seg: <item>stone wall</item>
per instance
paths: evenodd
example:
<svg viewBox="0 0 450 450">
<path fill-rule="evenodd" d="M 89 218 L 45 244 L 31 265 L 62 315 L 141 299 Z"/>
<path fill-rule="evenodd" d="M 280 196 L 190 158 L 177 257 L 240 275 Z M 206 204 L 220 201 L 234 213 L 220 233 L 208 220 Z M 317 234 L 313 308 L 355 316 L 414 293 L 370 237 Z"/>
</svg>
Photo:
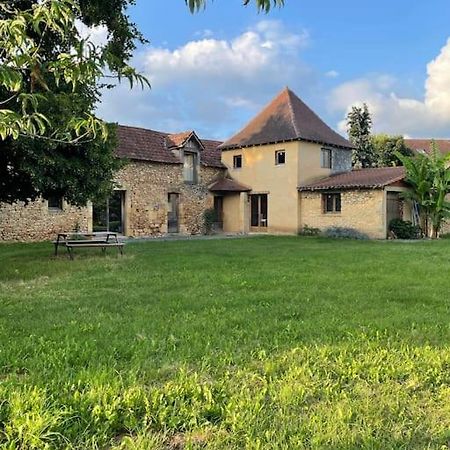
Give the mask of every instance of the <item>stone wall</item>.
<svg viewBox="0 0 450 450">
<path fill-rule="evenodd" d="M 306 225 L 324 230 L 330 227 L 341 227 L 352 228 L 364 233 L 370 237 L 376 239 L 386 239 L 384 190 L 365 190 L 345 191 L 341 192 L 342 210 L 340 213 L 324 213 L 321 192 L 300 192 L 301 227 Z"/>
<path fill-rule="evenodd" d="M 0 241 L 38 241 L 54 239 L 59 232 L 76 231 L 88 231 L 91 215 L 91 208 L 78 208 L 64 203 L 62 210 L 49 210 L 47 201 L 39 199 L 26 205 L 22 201 L 13 205 L 5 204 L 0 204 Z"/>
<path fill-rule="evenodd" d="M 213 198 L 207 188 L 214 180 L 223 175 L 224 170 L 201 166 L 199 170 L 199 183 L 195 185 L 184 184 L 182 164 L 163 164 L 133 161 L 124 167 L 117 175 L 116 180 L 119 189 L 125 190 L 125 234 L 133 237 L 167 234 L 168 195 L 171 191 L 180 195 L 180 233 L 189 234 L 197 234 L 203 231 L 203 211 L 213 206 Z M 28 204 L 20 203 L 12 205 L 0 204 L 0 241 L 38 241 L 54 239 L 57 233 L 79 230 L 86 232 L 92 230 L 92 207 L 79 208 L 64 204 L 63 211 L 49 211 L 46 200 L 37 200 Z"/>
<path fill-rule="evenodd" d="M 198 184 L 192 185 L 184 183 L 182 166 L 178 164 L 161 164 L 135 161 L 128 164 L 117 176 L 118 187 L 126 191 L 125 208 L 125 224 L 126 234 L 132 237 L 158 235 L 167 233 L 168 193 L 179 193 L 179 204 L 180 232 L 184 234 L 197 234 L 202 232 L 203 222 L 203 211 L 213 206 L 213 198 L 207 188 L 214 180 L 223 175 L 223 169 L 200 167 Z"/>
</svg>

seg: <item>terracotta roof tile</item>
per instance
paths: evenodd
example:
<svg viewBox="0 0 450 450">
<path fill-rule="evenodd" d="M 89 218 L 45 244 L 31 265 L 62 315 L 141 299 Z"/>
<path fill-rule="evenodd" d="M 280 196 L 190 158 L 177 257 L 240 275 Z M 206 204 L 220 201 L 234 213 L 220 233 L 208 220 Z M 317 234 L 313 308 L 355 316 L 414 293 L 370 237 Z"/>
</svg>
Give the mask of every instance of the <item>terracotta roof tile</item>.
<svg viewBox="0 0 450 450">
<path fill-rule="evenodd" d="M 221 150 L 296 140 L 301 140 L 345 148 L 352 148 L 351 143 L 333 130 L 327 125 L 301 100 L 290 90 L 286 88 L 266 107 L 239 132 L 221 145 Z"/>
<path fill-rule="evenodd" d="M 309 191 L 335 189 L 359 189 L 363 188 L 370 189 L 379 189 L 394 183 L 404 180 L 406 175 L 404 167 L 386 167 L 382 168 L 356 169 L 349 172 L 337 174 L 331 176 L 306 185 L 300 186 L 299 191 Z"/>
<path fill-rule="evenodd" d="M 250 187 L 240 183 L 232 179 L 227 178 L 223 178 L 218 180 L 209 187 L 209 190 L 213 192 L 247 192 L 252 190 Z"/>
<path fill-rule="evenodd" d="M 405 139 L 404 141 L 406 146 L 412 150 L 418 153 L 424 153 L 431 154 L 432 143 L 432 139 Z M 441 153 L 446 154 L 450 153 L 450 139 L 436 139 L 435 141 Z"/>
<path fill-rule="evenodd" d="M 222 168 L 224 167 L 221 161 L 221 150 L 217 148 L 222 142 L 209 140 L 199 140 L 193 131 L 174 134 L 134 127 L 119 125 L 117 129 L 118 141 L 118 146 L 116 150 L 117 157 L 122 158 L 171 164 L 181 164 L 180 160 L 171 150 L 171 148 L 180 148 L 193 134 L 203 146 L 201 153 L 200 160 L 202 165 L 212 167 Z"/>
<path fill-rule="evenodd" d="M 186 142 L 194 133 L 193 131 L 185 131 L 187 132 L 183 132 L 174 134 L 169 134 L 167 138 L 167 143 L 169 148 L 173 147 L 177 147 L 178 148 L 183 146 Z"/>
</svg>

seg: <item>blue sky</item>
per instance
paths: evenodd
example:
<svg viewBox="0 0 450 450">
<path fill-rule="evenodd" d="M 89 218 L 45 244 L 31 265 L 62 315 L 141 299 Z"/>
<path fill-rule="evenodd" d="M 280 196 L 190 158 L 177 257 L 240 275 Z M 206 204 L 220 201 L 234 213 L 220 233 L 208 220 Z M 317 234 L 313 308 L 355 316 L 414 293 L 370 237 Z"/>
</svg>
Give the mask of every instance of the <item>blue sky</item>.
<svg viewBox="0 0 450 450">
<path fill-rule="evenodd" d="M 352 105 L 367 101 L 373 114 L 375 131 L 418 137 L 450 137 L 450 1 L 434 0 L 429 2 L 398 0 L 370 2 L 325 0 L 318 2 L 295 0 L 286 0 L 285 8 L 272 10 L 268 15 L 257 13 L 254 6 L 242 7 L 240 0 L 217 0 L 210 2 L 204 11 L 191 15 L 183 0 L 137 0 L 137 5 L 130 10 L 132 18 L 150 41 L 150 45 L 138 48 L 133 63 L 148 76 L 153 88 L 145 92 L 123 86 L 105 95 L 98 113 L 106 119 L 126 124 L 170 131 L 194 129 L 203 137 L 226 138 L 237 130 L 287 84 L 333 128 L 345 133 L 345 114 Z"/>
</svg>

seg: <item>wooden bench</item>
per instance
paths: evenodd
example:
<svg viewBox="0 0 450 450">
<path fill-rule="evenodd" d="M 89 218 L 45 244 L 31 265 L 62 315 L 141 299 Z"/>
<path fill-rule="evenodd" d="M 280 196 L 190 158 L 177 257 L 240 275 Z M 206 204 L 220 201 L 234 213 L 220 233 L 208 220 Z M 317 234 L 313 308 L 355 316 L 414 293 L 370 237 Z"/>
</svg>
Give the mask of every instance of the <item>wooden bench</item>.
<svg viewBox="0 0 450 450">
<path fill-rule="evenodd" d="M 119 243 L 117 233 L 109 232 L 102 232 L 100 233 L 59 233 L 57 239 L 53 243 L 55 247 L 55 256 L 58 256 L 58 249 L 60 245 L 66 247 L 70 259 L 74 260 L 74 248 L 101 248 L 103 253 L 105 253 L 108 247 L 116 247 L 122 256 L 123 252 L 124 243 Z"/>
</svg>

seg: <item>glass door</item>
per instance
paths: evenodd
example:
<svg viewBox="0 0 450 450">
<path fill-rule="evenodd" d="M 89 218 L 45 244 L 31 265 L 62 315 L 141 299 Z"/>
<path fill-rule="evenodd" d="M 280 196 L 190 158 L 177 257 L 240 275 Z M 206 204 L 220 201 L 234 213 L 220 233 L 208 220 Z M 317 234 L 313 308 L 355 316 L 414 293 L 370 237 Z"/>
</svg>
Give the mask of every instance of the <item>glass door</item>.
<svg viewBox="0 0 450 450">
<path fill-rule="evenodd" d="M 258 232 L 263 232 L 267 231 L 268 223 L 268 194 L 256 194 L 250 196 L 251 207 L 250 224 L 251 231 Z"/>
<path fill-rule="evenodd" d="M 93 232 L 115 232 L 123 234 L 124 232 L 124 207 L 125 191 L 118 190 L 113 192 L 111 196 L 102 202 L 96 203 L 93 206 Z"/>
</svg>

